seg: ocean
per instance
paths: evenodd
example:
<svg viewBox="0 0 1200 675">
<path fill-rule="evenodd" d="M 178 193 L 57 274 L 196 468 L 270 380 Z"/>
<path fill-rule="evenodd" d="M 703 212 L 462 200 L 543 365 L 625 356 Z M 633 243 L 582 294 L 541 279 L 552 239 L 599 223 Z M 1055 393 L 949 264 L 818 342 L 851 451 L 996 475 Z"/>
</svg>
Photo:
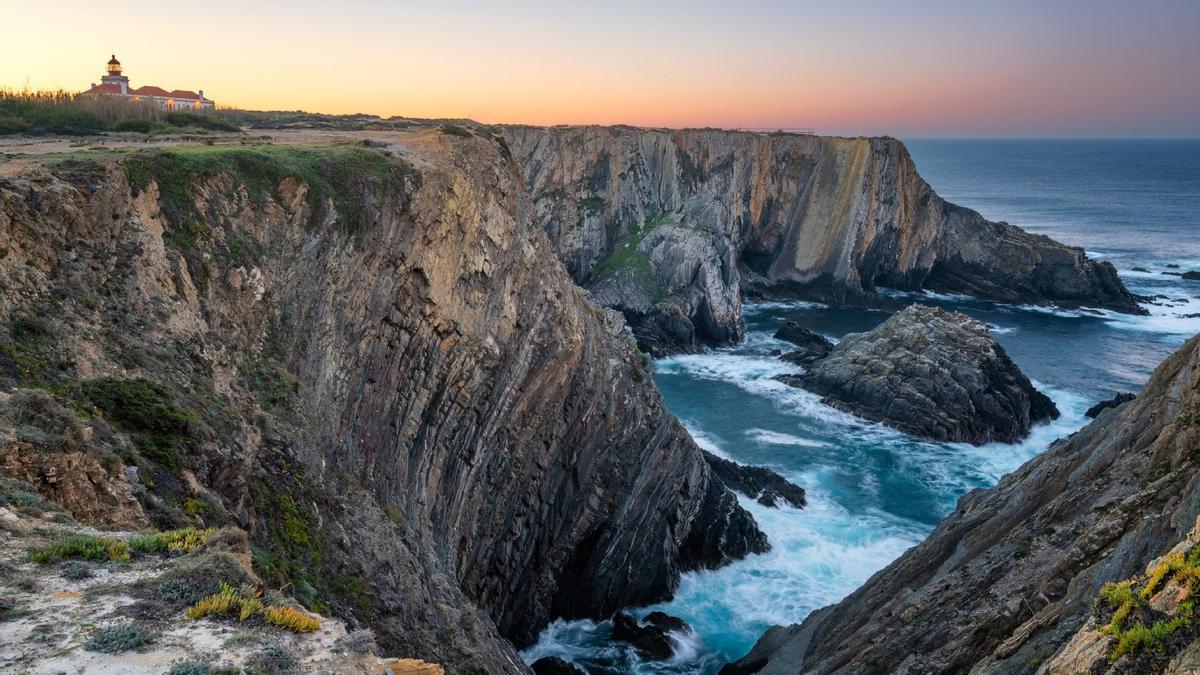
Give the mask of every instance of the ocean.
<svg viewBox="0 0 1200 675">
<path fill-rule="evenodd" d="M 841 599 L 927 534 L 967 490 L 987 486 L 1086 423 L 1085 409 L 1119 391 L 1137 391 L 1160 361 L 1200 328 L 1200 283 L 1177 275 L 1200 268 L 1200 140 L 914 140 L 906 142 L 923 177 L 947 200 L 1087 250 L 1090 257 L 1112 261 L 1133 293 L 1156 297 L 1149 316 L 1000 304 L 955 296 L 890 292 L 888 306 L 867 310 L 794 302 L 746 305 L 747 340 L 739 346 L 655 361 L 653 375 L 669 406 L 703 448 L 741 463 L 770 467 L 808 490 L 808 507 L 771 509 L 742 498 L 772 542 L 773 550 L 717 570 L 686 574 L 673 601 L 629 610 L 636 615 L 658 609 L 689 621 L 696 633 L 679 637 L 675 657 L 665 662 L 641 661 L 629 647 L 609 640 L 609 622 L 557 621 L 522 655 L 530 662 L 545 655 L 563 656 L 593 673 L 714 673 L 723 662 L 741 657 L 769 625 L 797 623 L 813 610 Z M 912 301 L 933 304 L 984 320 L 1020 368 L 1054 401 L 1063 415 L 1018 444 L 965 445 L 923 442 L 824 406 L 815 396 L 771 379 L 796 368 L 769 355 L 772 349 L 791 347 L 771 336 L 789 318 L 832 338 L 869 329 Z"/>
</svg>

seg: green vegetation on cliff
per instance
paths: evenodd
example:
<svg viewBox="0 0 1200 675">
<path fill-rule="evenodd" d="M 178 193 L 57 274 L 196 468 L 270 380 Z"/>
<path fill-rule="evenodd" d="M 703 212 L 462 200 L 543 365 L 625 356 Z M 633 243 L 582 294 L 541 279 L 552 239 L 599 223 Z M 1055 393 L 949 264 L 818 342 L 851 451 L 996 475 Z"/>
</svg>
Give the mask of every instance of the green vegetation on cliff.
<svg viewBox="0 0 1200 675">
<path fill-rule="evenodd" d="M 132 186 L 143 190 L 152 182 L 157 185 L 163 210 L 172 224 L 185 228 L 185 232 L 169 236 L 182 247 L 192 244 L 204 236 L 203 227 L 193 224 L 203 220 L 196 211 L 195 202 L 199 181 L 222 174 L 231 175 L 257 204 L 269 197 L 277 197 L 278 186 L 289 177 L 306 183 L 314 222 L 322 222 L 328 204 L 332 203 L 339 228 L 352 233 L 360 232 L 366 221 L 365 191 L 384 182 L 414 180 L 418 175 L 415 169 L 403 161 L 371 149 L 344 145 L 332 146 L 298 147 L 255 146 L 251 147 L 193 146 L 141 152 L 122 160 L 121 164 Z"/>
</svg>

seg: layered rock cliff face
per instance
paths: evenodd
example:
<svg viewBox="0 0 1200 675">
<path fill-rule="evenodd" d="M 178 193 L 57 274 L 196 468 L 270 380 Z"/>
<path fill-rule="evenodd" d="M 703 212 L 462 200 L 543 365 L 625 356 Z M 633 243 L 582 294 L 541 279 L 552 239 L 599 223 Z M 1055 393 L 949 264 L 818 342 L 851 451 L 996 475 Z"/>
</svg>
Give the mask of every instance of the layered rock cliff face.
<svg viewBox="0 0 1200 675">
<path fill-rule="evenodd" d="M 919 175 L 904 145 L 892 138 L 843 138 L 705 130 L 651 130 L 628 127 L 509 127 L 504 130 L 533 197 L 538 217 L 574 280 L 592 290 L 600 302 L 623 311 L 642 345 L 657 352 L 697 349 L 701 343 L 728 344 L 741 339 L 740 304 L 743 296 L 792 296 L 831 301 L 862 301 L 879 287 L 964 293 L 1008 302 L 1104 307 L 1127 312 L 1141 311 L 1110 265 L 1089 260 L 1081 251 L 943 201 Z"/>
<path fill-rule="evenodd" d="M 509 642 L 528 643 L 552 616 L 602 616 L 623 605 L 666 598 L 684 569 L 716 565 L 765 547 L 765 538 L 718 480 L 644 374 L 644 357 L 572 283 L 547 244 L 515 166 L 499 138 L 430 130 L 380 135 L 385 151 L 351 146 L 184 149 L 62 162 L 0 181 L 0 317 L 8 340 L 0 351 L 0 376 L 14 394 L 36 392 L 81 415 L 81 426 L 106 428 L 64 449 L 25 442 L 4 449 L 2 469 L 49 491 L 42 460 L 67 452 L 96 454 L 96 471 L 122 477 L 114 499 L 137 493 L 146 517 L 158 527 L 196 522 L 240 524 L 256 541 L 256 564 L 269 584 L 289 584 L 311 607 L 330 610 L 376 629 L 383 651 L 440 663 L 452 671 L 523 672 Z"/>
<path fill-rule="evenodd" d="M 1195 604 L 1179 605 L 1186 593 L 1161 600 L 1158 583 L 1191 588 L 1197 560 L 1188 541 L 1200 510 L 1200 336 L 1196 336 L 1160 365 L 1136 399 L 1100 413 L 1095 422 L 1056 444 L 990 489 L 974 491 L 961 499 L 956 510 L 926 538 L 837 605 L 817 610 L 798 626 L 771 628 L 744 659 L 726 668 L 728 673 L 1027 673 L 1041 668 L 1054 673 L 1113 667 L 1119 672 L 1150 672 L 1139 659 L 1162 656 L 1163 664 L 1188 647 Z M 1117 621 L 1120 630 L 1096 636 L 1094 610 L 1107 622 L 1128 598 L 1134 612 Z M 1182 541 L 1177 561 L 1149 580 L 1140 575 Z M 1104 584 L 1141 578 L 1126 597 Z M 1115 651 L 1128 630 L 1136 631 L 1127 652 Z M 1187 612 L 1189 621 L 1170 626 L 1168 621 Z M 1163 616 L 1163 627 L 1150 630 L 1155 616 Z M 1133 623 L 1147 617 L 1141 633 Z"/>
</svg>

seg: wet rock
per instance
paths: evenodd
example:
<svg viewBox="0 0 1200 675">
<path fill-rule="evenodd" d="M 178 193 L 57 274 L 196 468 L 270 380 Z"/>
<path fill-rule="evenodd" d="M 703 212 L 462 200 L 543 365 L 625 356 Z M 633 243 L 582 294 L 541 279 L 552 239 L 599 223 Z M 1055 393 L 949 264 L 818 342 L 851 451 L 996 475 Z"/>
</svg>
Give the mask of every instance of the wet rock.
<svg viewBox="0 0 1200 675">
<path fill-rule="evenodd" d="M 1151 271 L 1147 269 L 1142 267 L 1136 266 L 1131 268 L 1131 271 L 1138 272 L 1147 273 Z"/>
<path fill-rule="evenodd" d="M 1181 277 L 1186 280 L 1196 281 L 1200 281 L 1200 271 L 1189 271 L 1182 274 Z"/>
<path fill-rule="evenodd" d="M 691 627 L 681 619 L 659 612 L 653 612 L 644 619 L 644 623 L 640 624 L 636 618 L 624 612 L 618 612 L 612 617 L 613 631 L 612 636 L 614 640 L 630 644 L 644 657 L 651 660 L 665 660 L 672 656 L 674 648 L 668 632 L 691 632 Z"/>
<path fill-rule="evenodd" d="M 781 500 L 796 508 L 803 508 L 806 503 L 806 494 L 803 488 L 791 483 L 778 474 L 766 468 L 742 465 L 719 457 L 707 451 L 703 451 L 706 460 L 714 474 L 729 488 L 755 499 L 765 506 L 774 507 Z"/>
<path fill-rule="evenodd" d="M 1050 399 L 1035 389 L 988 332 L 986 325 L 965 315 L 913 304 L 871 331 L 847 336 L 804 374 L 779 376 L 781 381 L 821 394 L 825 403 L 916 435 L 935 440 L 981 444 L 993 441 L 1014 442 L 1026 436 L 1032 425 L 1058 417 L 1058 410 Z"/>
<path fill-rule="evenodd" d="M 842 672 L 916 673 L 1067 674 L 1080 672 L 1161 673 L 1166 660 L 1190 673 L 1200 664 L 1199 649 L 1185 643 L 1195 634 L 1183 631 L 1184 645 L 1169 639 L 1142 653 L 1141 661 L 1107 661 L 1116 640 L 1095 630 L 1109 622 L 1109 614 L 1093 615 L 1104 583 L 1146 577 L 1172 551 L 1183 557 L 1200 541 L 1200 528 L 1195 528 L 1200 497 L 1200 466 L 1194 453 L 1200 434 L 1200 336 L 1195 336 L 1162 363 L 1133 401 L 1107 412 L 1071 436 L 1063 438 L 989 489 L 969 492 L 932 533 L 836 605 L 814 611 L 800 625 L 771 627 L 731 672 L 783 675 Z"/>
<path fill-rule="evenodd" d="M 539 659 L 530 666 L 535 675 L 586 675 L 586 672 L 567 660 L 554 656 L 548 656 Z"/>
<path fill-rule="evenodd" d="M 773 336 L 778 339 L 790 342 L 799 348 L 784 354 L 780 358 L 784 361 L 798 365 L 807 366 L 820 359 L 825 357 L 834 346 L 832 342 L 823 336 L 792 321 L 788 321 Z"/>
<path fill-rule="evenodd" d="M 1135 399 L 1136 395 L 1132 393 L 1120 392 L 1112 398 L 1102 401 L 1092 406 L 1085 412 L 1085 416 L 1089 418 L 1095 418 L 1103 411 L 1110 408 L 1116 407 L 1122 404 Z"/>
</svg>

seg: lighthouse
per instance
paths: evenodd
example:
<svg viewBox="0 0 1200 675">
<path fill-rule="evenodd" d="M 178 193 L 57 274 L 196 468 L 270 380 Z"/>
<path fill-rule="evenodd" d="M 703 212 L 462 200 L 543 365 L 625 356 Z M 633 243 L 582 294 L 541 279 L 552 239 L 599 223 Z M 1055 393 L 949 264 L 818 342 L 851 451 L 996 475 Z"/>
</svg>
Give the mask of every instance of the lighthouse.
<svg viewBox="0 0 1200 675">
<path fill-rule="evenodd" d="M 117 85 L 121 95 L 128 95 L 128 90 L 129 78 L 122 75 L 122 67 L 118 59 L 113 54 L 107 64 L 106 75 L 102 77 L 102 84 L 108 84 Z"/>
</svg>

